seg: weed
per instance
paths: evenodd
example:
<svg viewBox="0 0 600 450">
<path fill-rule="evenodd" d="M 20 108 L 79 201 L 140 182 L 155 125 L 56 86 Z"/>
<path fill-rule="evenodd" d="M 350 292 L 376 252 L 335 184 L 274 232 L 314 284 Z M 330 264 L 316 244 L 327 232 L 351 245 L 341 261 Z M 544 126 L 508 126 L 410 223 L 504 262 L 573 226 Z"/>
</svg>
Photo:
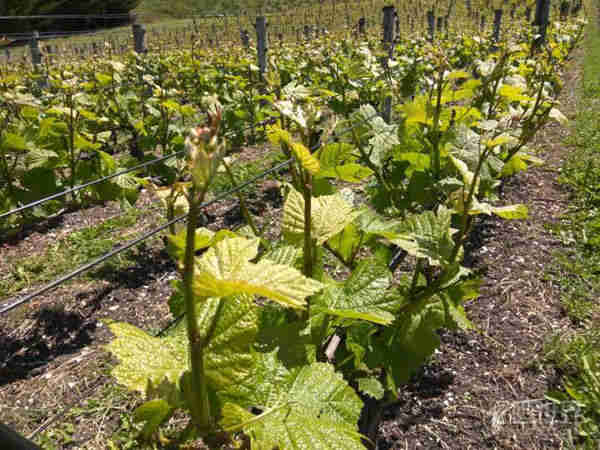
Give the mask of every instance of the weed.
<svg viewBox="0 0 600 450">
<path fill-rule="evenodd" d="M 554 256 L 553 279 L 561 286 L 561 302 L 566 314 L 578 327 L 575 332 L 567 336 L 557 334 L 550 337 L 545 347 L 545 360 L 555 366 L 563 376 L 561 389 L 548 393 L 548 398 L 566 408 L 575 405 L 578 411 L 576 447 L 584 449 L 595 448 L 600 438 L 600 331 L 597 327 L 600 310 L 597 294 L 600 290 L 600 208 L 600 131 L 597 126 L 600 115 L 600 83 L 597 74 L 600 69 L 600 37 L 594 16 L 590 21 L 586 44 L 583 72 L 583 82 L 579 92 L 578 112 L 573 135 L 568 142 L 574 150 L 569 153 L 558 180 L 572 190 L 572 206 L 563 219 L 553 230 L 571 250 L 558 252 Z"/>
</svg>

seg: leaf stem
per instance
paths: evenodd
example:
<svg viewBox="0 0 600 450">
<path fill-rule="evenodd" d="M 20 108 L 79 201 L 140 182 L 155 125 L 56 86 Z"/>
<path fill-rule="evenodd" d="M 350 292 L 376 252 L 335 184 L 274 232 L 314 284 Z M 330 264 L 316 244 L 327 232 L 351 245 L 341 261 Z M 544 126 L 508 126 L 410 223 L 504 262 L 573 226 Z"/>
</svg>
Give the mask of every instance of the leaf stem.
<svg viewBox="0 0 600 450">
<path fill-rule="evenodd" d="M 486 148 L 480 155 L 467 198 L 466 203 L 463 198 L 464 211 L 461 220 L 461 227 L 455 243 L 454 249 L 450 258 L 450 262 L 453 263 L 458 255 L 458 254 L 470 227 L 472 220 L 469 214 L 482 167 L 485 160 L 486 160 L 488 153 Z"/>
<path fill-rule="evenodd" d="M 244 217 L 251 228 L 255 236 L 261 236 L 261 233 L 258 229 L 251 214 L 250 213 L 244 196 L 241 191 L 237 191 L 236 194 L 240 203 L 240 208 Z M 235 187 L 237 183 L 234 175 L 226 161 L 223 158 L 222 163 L 230 180 Z"/>
<path fill-rule="evenodd" d="M 410 296 L 412 297 L 416 291 L 419 276 L 423 269 L 424 265 L 424 259 L 420 257 L 417 261 L 417 262 L 411 283 L 410 291 Z"/>
<path fill-rule="evenodd" d="M 436 103 L 433 120 L 432 140 L 432 150 L 434 166 L 434 175 L 436 180 L 440 178 L 441 170 L 440 144 L 441 138 L 440 125 L 441 109 L 441 105 L 443 89 L 444 68 L 442 67 L 440 70 L 437 88 L 437 92 Z"/>
<path fill-rule="evenodd" d="M 326 249 L 333 255 L 344 265 L 349 269 L 353 271 L 354 267 L 352 263 L 345 260 L 341 254 L 336 250 L 331 247 L 326 241 L 322 246 Z"/>
<path fill-rule="evenodd" d="M 393 201 L 392 190 L 380 172 L 378 167 L 371 161 L 369 155 L 365 152 L 360 143 L 360 139 L 357 133 L 355 128 L 353 128 L 352 133 L 353 139 L 362 159 L 369 169 L 371 169 L 377 179 L 378 183 L 382 186 Z"/>
<path fill-rule="evenodd" d="M 309 172 L 306 171 L 304 175 L 303 191 L 304 203 L 304 275 L 309 278 L 312 278 L 313 274 L 313 254 L 312 231 L 311 211 L 312 207 L 312 178 Z"/>
</svg>

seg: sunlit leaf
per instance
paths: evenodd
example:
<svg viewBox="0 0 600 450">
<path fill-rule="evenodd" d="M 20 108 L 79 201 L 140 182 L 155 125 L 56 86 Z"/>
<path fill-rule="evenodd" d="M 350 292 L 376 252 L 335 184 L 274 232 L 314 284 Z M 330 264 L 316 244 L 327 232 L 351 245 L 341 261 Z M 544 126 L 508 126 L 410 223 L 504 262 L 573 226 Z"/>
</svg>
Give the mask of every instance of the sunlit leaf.
<svg viewBox="0 0 600 450">
<path fill-rule="evenodd" d="M 320 196 L 311 200 L 311 223 L 312 237 L 320 245 L 344 229 L 346 225 L 353 221 L 360 213 L 339 194 Z M 301 240 L 304 233 L 304 199 L 301 193 L 290 187 L 290 191 L 285 202 L 284 207 L 282 225 L 282 229 L 288 238 L 297 241 Z"/>
<path fill-rule="evenodd" d="M 312 305 L 313 310 L 344 318 L 364 320 L 388 326 L 394 319 L 394 315 L 390 312 L 398 300 L 386 290 L 390 287 L 392 275 L 384 263 L 374 258 L 362 260 L 345 282 L 333 284 L 326 287 L 322 294 L 316 297 Z"/>
<path fill-rule="evenodd" d="M 272 125 L 274 126 L 267 126 L 267 135 L 271 143 L 277 145 L 284 142 L 302 166 L 305 169 L 314 174 L 318 173 L 320 169 L 319 161 L 312 155 L 309 149 L 305 147 L 302 143 L 294 141 L 288 131 L 282 129 L 278 126 Z"/>
<path fill-rule="evenodd" d="M 224 297 L 236 294 L 246 294 L 263 296 L 287 306 L 301 309 L 306 303 L 306 298 L 321 290 L 321 283 L 305 277 L 297 270 L 287 265 L 277 264 L 265 259 L 255 263 L 249 262 L 257 256 L 258 240 L 251 240 L 243 238 L 232 238 L 221 241 L 208 250 L 203 256 L 196 259 L 196 274 L 193 284 L 194 293 L 201 297 Z"/>
<path fill-rule="evenodd" d="M 288 371 L 274 360 L 271 353 L 262 357 L 271 359 L 267 362 L 260 364 L 253 377 L 246 382 L 247 397 L 242 404 L 256 407 L 262 412 L 257 415 L 252 414 L 232 403 L 225 404 L 221 424 L 225 429 L 236 430 L 240 429 L 250 437 L 252 448 L 267 450 L 275 448 L 298 450 L 306 449 L 329 450 L 363 449 L 361 438 L 356 426 L 362 405 L 360 399 L 339 373 L 334 372 L 333 366 L 329 364 L 317 363 Z M 252 392 L 254 386 L 261 386 L 257 393 Z"/>
</svg>

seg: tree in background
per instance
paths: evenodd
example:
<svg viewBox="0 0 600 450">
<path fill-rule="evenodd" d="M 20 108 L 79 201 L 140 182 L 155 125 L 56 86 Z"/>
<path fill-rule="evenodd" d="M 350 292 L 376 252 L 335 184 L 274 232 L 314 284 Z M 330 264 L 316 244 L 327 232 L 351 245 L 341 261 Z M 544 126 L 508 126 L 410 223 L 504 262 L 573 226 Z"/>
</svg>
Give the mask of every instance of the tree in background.
<svg viewBox="0 0 600 450">
<path fill-rule="evenodd" d="M 51 0 L 1 0 L 0 5 L 0 15 L 5 16 L 57 15 L 78 14 L 100 15 L 107 14 L 126 14 L 138 6 L 141 0 Z M 4 33 L 19 33 L 31 31 L 35 29 L 41 31 L 52 31 L 56 30 L 67 31 L 120 25 L 128 22 L 128 18 L 122 19 L 99 19 L 83 21 L 79 20 L 58 19 L 30 20 L 0 20 L 0 36 Z"/>
</svg>

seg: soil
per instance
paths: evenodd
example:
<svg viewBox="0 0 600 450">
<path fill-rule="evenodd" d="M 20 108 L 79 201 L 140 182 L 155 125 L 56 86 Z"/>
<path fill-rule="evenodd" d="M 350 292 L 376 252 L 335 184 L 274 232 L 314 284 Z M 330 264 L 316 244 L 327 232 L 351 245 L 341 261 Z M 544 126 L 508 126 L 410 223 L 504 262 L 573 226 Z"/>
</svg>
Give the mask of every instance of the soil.
<svg viewBox="0 0 600 450">
<path fill-rule="evenodd" d="M 558 288 L 544 275 L 554 251 L 564 245 L 546 229 L 546 225 L 557 221 L 568 202 L 568 193 L 555 181 L 566 149 L 563 144 L 568 129 L 550 123 L 539 135 L 535 146 L 547 163 L 507 180 L 502 187 L 501 204 L 524 203 L 530 208 L 527 221 L 507 221 L 490 218 L 479 221 L 469 243 L 467 262 L 485 276 L 481 296 L 467 305 L 467 313 L 477 329 L 466 332 L 441 332 L 442 346 L 429 363 L 400 392 L 398 402 L 386 408 L 377 429 L 376 442 L 378 449 L 543 449 L 564 447 L 564 425 L 530 419 L 532 408 L 546 405 L 543 394 L 558 382 L 558 375 L 541 364 L 539 358 L 548 334 L 571 326 L 560 306 Z M 110 338 L 105 322 L 111 320 L 125 321 L 155 334 L 173 321 L 166 304 L 171 292 L 170 282 L 179 275 L 157 238 L 134 250 L 136 264 L 128 270 L 104 274 L 90 280 L 76 280 L 40 297 L 14 313 L 0 318 L 0 420 L 26 436 L 34 436 L 58 423 L 69 410 L 78 408 L 88 398 L 102 396 L 106 387 L 115 385 L 108 371 L 114 362 L 101 348 Z M 97 223 L 119 213 L 116 203 L 65 214 L 47 226 L 35 227 L 12 240 L 0 242 L 0 271 L 7 269 L 10 260 L 44 248 L 57 237 L 91 223 Z M 120 414 L 131 410 L 140 399 L 126 394 L 114 408 L 107 407 L 101 423 L 77 416 L 70 448 L 104 448 L 104 440 L 120 423 Z M 263 226 L 277 221 L 282 201 L 272 181 L 265 181 L 249 199 L 251 208 Z M 216 203 L 206 210 L 206 225 L 215 229 L 242 223 L 242 216 L 236 199 Z M 573 67 L 566 75 L 560 110 L 571 116 L 576 110 L 574 88 L 579 71 Z M 524 424 L 522 410 L 527 406 L 530 415 Z M 161 222 L 144 219 L 151 228 Z"/>
</svg>

